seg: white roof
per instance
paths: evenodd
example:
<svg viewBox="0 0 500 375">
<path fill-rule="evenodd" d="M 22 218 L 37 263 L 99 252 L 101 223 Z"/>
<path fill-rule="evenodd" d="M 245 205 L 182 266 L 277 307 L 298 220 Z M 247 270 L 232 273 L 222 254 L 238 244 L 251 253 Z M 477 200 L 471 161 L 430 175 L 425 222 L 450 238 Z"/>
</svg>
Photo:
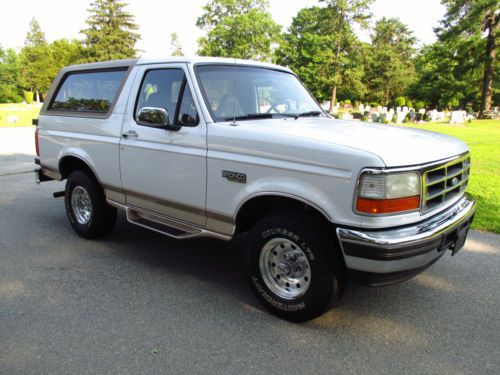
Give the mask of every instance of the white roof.
<svg viewBox="0 0 500 375">
<path fill-rule="evenodd" d="M 150 58 L 141 58 L 137 61 L 136 65 L 155 64 L 170 63 L 174 62 L 195 64 L 202 63 L 211 63 L 234 64 L 265 67 L 283 71 L 292 72 L 289 68 L 273 64 L 262 62 L 250 60 L 237 59 L 231 58 L 210 57 L 196 56 L 182 56 L 178 57 L 174 56 L 164 56 L 166 57 Z"/>
</svg>

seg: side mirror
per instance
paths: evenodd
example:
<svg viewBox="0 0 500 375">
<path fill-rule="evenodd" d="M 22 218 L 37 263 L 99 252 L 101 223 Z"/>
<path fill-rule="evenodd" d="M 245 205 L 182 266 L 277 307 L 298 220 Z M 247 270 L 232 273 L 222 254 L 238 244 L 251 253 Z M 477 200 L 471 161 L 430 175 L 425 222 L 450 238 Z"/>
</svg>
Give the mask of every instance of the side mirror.
<svg viewBox="0 0 500 375">
<path fill-rule="evenodd" d="M 139 110 L 137 117 L 137 123 L 141 125 L 146 126 L 157 128 L 162 128 L 168 130 L 172 130 L 177 131 L 182 127 L 175 125 L 169 125 L 169 118 L 167 110 L 163 108 L 151 107 L 144 107 Z"/>
</svg>

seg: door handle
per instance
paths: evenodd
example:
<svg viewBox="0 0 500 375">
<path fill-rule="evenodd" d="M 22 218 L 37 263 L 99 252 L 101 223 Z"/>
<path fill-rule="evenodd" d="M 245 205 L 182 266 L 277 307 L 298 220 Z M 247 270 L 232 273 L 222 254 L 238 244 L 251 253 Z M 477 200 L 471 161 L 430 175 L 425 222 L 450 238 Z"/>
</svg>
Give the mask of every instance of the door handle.
<svg viewBox="0 0 500 375">
<path fill-rule="evenodd" d="M 138 137 L 138 133 L 136 131 L 132 130 L 122 133 L 122 137 L 127 139 L 136 138 Z"/>
</svg>

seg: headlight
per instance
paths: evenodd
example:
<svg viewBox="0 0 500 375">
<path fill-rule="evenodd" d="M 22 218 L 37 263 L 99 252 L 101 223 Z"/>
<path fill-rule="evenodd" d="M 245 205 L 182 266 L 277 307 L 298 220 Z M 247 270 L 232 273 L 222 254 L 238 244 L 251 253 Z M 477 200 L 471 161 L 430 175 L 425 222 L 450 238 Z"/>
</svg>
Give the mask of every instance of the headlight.
<svg viewBox="0 0 500 375">
<path fill-rule="evenodd" d="M 415 210 L 420 207 L 420 178 L 418 173 L 412 172 L 407 173 L 379 174 L 373 174 L 365 173 L 361 175 L 358 186 L 358 193 L 356 207 L 358 212 L 377 214 L 401 212 Z"/>
</svg>

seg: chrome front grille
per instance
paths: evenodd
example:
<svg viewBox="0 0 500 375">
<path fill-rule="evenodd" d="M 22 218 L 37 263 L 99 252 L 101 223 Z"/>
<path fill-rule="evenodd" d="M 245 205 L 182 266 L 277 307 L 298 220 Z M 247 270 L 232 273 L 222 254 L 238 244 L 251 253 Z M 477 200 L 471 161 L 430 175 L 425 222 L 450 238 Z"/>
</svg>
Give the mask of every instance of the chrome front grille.
<svg viewBox="0 0 500 375">
<path fill-rule="evenodd" d="M 422 208 L 422 212 L 427 212 L 436 208 L 457 197 L 462 195 L 466 189 L 470 171 L 470 156 L 467 154 L 461 157 L 434 168 L 425 171 L 423 175 L 422 184 L 423 191 Z"/>
</svg>

